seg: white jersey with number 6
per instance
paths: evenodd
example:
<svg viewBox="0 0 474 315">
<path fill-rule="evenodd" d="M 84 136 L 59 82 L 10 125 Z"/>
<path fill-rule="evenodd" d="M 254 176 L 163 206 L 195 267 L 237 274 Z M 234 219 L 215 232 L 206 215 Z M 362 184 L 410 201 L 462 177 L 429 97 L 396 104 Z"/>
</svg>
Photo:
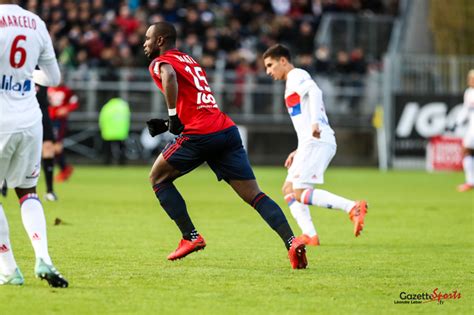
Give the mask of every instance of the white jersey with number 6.
<svg viewBox="0 0 474 315">
<path fill-rule="evenodd" d="M 49 65 L 57 62 L 51 39 L 44 22 L 36 15 L 16 5 L 6 4 L 0 6 L 0 133 L 10 133 L 23 130 L 32 127 L 42 117 L 36 97 L 36 93 L 32 75 L 37 65 Z"/>
</svg>

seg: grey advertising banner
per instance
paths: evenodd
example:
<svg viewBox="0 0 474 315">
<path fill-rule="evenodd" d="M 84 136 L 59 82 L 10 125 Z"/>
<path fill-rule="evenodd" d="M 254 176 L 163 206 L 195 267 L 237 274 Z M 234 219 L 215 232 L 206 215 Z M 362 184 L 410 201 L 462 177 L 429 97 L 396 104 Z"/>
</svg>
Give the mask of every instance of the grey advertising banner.
<svg viewBox="0 0 474 315">
<path fill-rule="evenodd" d="M 426 146 L 430 138 L 439 135 L 443 135 L 448 134 L 446 130 L 454 126 L 458 113 L 461 108 L 463 100 L 462 95 L 424 95 L 400 94 L 395 96 L 395 104 L 392 129 L 393 127 L 392 151 L 395 157 L 424 157 L 426 152 Z M 462 137 L 464 127 L 460 127 L 449 135 Z"/>
</svg>

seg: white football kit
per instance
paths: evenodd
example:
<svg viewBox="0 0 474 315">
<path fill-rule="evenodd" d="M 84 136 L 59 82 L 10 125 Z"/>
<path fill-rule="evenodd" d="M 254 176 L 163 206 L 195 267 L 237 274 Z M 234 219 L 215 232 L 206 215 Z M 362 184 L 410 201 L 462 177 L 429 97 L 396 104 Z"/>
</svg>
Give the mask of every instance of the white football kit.
<svg viewBox="0 0 474 315">
<path fill-rule="evenodd" d="M 460 125 L 468 119 L 468 127 L 464 136 L 463 141 L 463 146 L 470 149 L 474 149 L 474 88 L 470 87 L 471 88 L 467 88 L 464 94 L 464 100 L 462 108 L 457 117 L 457 124 Z"/>
<path fill-rule="evenodd" d="M 40 170 L 42 135 L 42 116 L 36 96 L 34 78 L 37 83 L 55 85 L 59 83 L 59 71 L 53 46 L 45 24 L 38 16 L 15 5 L 6 4 L 0 6 L 0 181 L 5 178 L 10 187 L 29 188 L 36 186 Z M 37 64 L 41 70 L 35 70 Z"/>
<path fill-rule="evenodd" d="M 294 68 L 287 74 L 285 94 L 285 103 L 289 113 L 298 138 L 298 144 L 297 151 L 292 164 L 288 171 L 288 175 L 286 181 L 293 183 L 293 188 L 297 189 L 310 188 L 314 184 L 320 184 L 324 183 L 324 173 L 336 152 L 336 142 L 334 132 L 330 126 L 325 110 L 322 96 L 322 92 L 306 70 Z M 312 136 L 312 125 L 318 123 L 321 134 L 319 139 Z"/>
</svg>

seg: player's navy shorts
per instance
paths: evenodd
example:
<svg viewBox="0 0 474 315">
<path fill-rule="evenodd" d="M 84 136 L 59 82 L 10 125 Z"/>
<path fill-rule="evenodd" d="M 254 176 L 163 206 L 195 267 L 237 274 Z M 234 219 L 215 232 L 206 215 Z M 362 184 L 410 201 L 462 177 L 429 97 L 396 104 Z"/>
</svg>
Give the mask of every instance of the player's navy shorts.
<svg viewBox="0 0 474 315">
<path fill-rule="evenodd" d="M 216 175 L 218 180 L 252 180 L 256 178 L 251 167 L 238 130 L 236 126 L 234 126 L 215 133 L 204 135 L 181 135 L 168 144 L 162 151 L 164 159 L 184 175 L 196 168 L 206 161 Z"/>
<path fill-rule="evenodd" d="M 67 121 L 64 119 L 53 119 L 52 121 L 54 136 L 57 142 L 62 142 L 66 135 L 67 125 Z"/>
</svg>

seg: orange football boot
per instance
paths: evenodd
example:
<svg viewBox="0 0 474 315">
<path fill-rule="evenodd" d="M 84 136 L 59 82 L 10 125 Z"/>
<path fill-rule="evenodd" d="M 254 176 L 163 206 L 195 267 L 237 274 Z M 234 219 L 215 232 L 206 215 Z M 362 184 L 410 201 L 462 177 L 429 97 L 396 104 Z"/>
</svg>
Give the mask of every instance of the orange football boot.
<svg viewBox="0 0 474 315">
<path fill-rule="evenodd" d="M 349 216 L 351 220 L 354 224 L 354 234 L 357 238 L 359 236 L 364 227 L 364 220 L 367 213 L 368 206 L 366 201 L 364 200 L 360 200 L 362 201 L 357 201 L 355 206 L 350 210 Z"/>
<path fill-rule="evenodd" d="M 474 188 L 474 185 L 472 185 L 467 183 L 463 183 L 465 184 L 460 184 L 462 185 L 457 186 L 457 191 L 460 192 L 465 192 L 470 190 Z"/>
<path fill-rule="evenodd" d="M 311 237 L 310 236 L 306 234 L 303 234 L 298 237 L 298 238 L 303 241 L 303 242 L 305 245 L 314 246 L 319 246 L 320 244 L 319 238 L 318 235 L 315 235 Z"/>
</svg>

